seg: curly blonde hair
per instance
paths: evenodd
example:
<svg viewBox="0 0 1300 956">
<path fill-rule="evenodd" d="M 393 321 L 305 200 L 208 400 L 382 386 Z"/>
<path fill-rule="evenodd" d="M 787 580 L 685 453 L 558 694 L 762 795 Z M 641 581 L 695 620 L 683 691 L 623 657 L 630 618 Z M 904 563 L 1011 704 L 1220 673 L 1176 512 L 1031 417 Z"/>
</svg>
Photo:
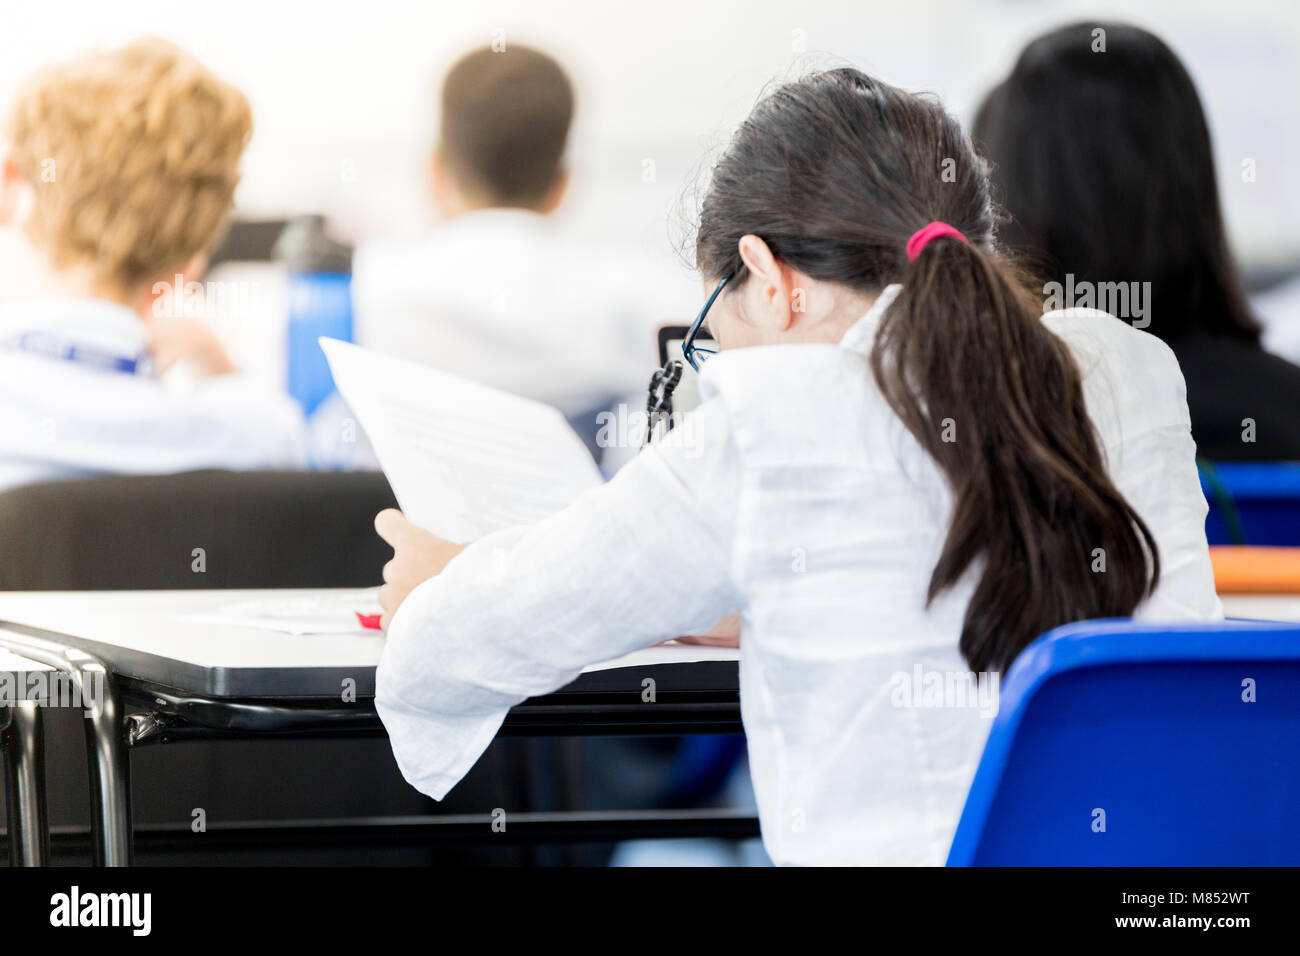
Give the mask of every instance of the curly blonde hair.
<svg viewBox="0 0 1300 956">
<path fill-rule="evenodd" d="M 51 256 L 55 266 L 88 265 L 99 280 L 128 291 L 181 267 L 216 241 L 232 204 L 241 156 L 253 129 L 247 98 L 174 44 L 160 39 L 142 39 L 110 52 L 94 54 L 42 70 L 28 80 L 17 95 L 3 127 L 11 158 L 36 194 L 27 237 Z"/>
</svg>

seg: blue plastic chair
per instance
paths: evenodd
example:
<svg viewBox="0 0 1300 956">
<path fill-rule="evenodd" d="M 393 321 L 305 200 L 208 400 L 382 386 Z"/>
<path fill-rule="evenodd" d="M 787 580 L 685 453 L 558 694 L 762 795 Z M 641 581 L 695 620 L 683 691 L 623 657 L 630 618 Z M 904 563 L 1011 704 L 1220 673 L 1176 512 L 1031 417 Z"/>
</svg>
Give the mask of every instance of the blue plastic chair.
<svg viewBox="0 0 1300 956">
<path fill-rule="evenodd" d="M 1242 544 L 1269 546 L 1300 546 L 1300 463 L 1212 463 L 1200 461 L 1201 484 L 1209 505 L 1206 523 L 1207 538 L 1211 545 Z"/>
<path fill-rule="evenodd" d="M 1300 625 L 1242 621 L 1161 627 L 1120 620 L 1077 623 L 1053 630 L 1022 652 L 1003 680 L 999 711 L 969 793 L 949 855 L 948 865 L 1300 865 Z M 1247 681 L 1253 681 L 1255 702 L 1246 703 Z"/>
</svg>

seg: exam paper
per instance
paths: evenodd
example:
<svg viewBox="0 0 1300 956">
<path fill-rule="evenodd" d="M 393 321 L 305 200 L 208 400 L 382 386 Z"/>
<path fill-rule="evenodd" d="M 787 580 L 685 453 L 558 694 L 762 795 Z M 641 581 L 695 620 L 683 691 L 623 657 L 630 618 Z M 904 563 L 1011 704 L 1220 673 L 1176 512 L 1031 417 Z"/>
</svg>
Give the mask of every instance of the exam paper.
<svg viewBox="0 0 1300 956">
<path fill-rule="evenodd" d="M 380 614 L 376 587 L 361 589 L 335 589 L 288 598 L 283 595 L 232 602 L 210 612 L 181 615 L 182 620 L 239 626 L 298 635 L 330 634 L 377 633 L 362 626 L 357 614 Z"/>
<path fill-rule="evenodd" d="M 468 542 L 503 527 L 534 523 L 564 508 L 584 491 L 602 482 L 600 472 L 583 442 L 556 409 L 421 364 L 381 354 L 324 337 L 319 341 L 328 359 L 336 386 L 361 423 L 407 519 L 433 533 L 455 542 Z"/>
</svg>

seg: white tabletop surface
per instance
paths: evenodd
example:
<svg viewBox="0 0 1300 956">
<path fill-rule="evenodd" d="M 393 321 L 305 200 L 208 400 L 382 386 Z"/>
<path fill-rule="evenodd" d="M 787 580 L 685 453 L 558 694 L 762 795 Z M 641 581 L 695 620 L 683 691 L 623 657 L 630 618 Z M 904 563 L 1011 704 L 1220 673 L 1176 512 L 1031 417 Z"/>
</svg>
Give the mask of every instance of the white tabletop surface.
<svg viewBox="0 0 1300 956">
<path fill-rule="evenodd" d="M 334 597 L 349 590 L 287 590 L 223 590 L 68 592 L 0 592 L 0 624 L 23 625 L 65 636 L 69 642 L 103 656 L 115 672 L 162 682 L 161 677 L 143 672 L 144 660 L 152 671 L 160 660 L 181 665 L 171 671 L 177 685 L 196 670 L 306 672 L 356 673 L 360 685 L 371 681 L 385 641 L 381 632 L 359 628 L 350 633 L 294 634 L 219 620 L 225 610 L 282 596 L 289 603 L 317 594 Z M 691 645 L 670 645 L 650 648 L 587 669 L 592 670 L 667 663 L 738 660 L 738 650 Z M 359 590 L 357 610 L 369 610 Z"/>
<path fill-rule="evenodd" d="M 318 594 L 334 600 L 355 592 L 359 611 L 370 610 L 363 591 L 294 589 L 290 590 L 223 590 L 75 592 L 0 592 L 0 631 L 6 624 L 21 625 L 66 636 L 68 643 L 101 655 L 118 674 L 219 696 L 319 694 L 346 676 L 355 678 L 357 694 L 373 694 L 373 675 L 383 647 L 383 634 L 358 627 L 350 633 L 297 634 L 239 623 L 225 613 L 251 601 L 273 603 L 282 596 L 287 604 Z M 738 660 L 738 650 L 694 645 L 668 645 L 645 649 L 586 669 L 592 671 L 662 664 Z M 1227 616 L 1300 622 L 1300 595 L 1236 595 L 1222 598 Z M 47 669 L 40 665 L 0 652 L 0 672 L 22 673 Z"/>
<path fill-rule="evenodd" d="M 141 651 L 203 666 L 241 667 L 376 666 L 383 646 L 383 634 L 359 627 L 352 633 L 296 635 L 217 619 L 223 611 L 251 600 L 264 601 L 283 595 L 288 602 L 307 596 L 347 594 L 348 590 L 223 590 L 71 592 L 0 592 L 0 622 L 25 625 L 103 644 Z M 1227 616 L 1300 621 L 1300 595 L 1224 595 L 1223 605 Z M 594 670 L 623 665 L 700 660 L 736 660 L 738 650 L 694 645 L 671 645 L 647 649 L 587 669 Z M 29 664 L 0 655 L 0 671 Z M 358 598 L 358 610 L 367 610 L 365 600 Z"/>
<path fill-rule="evenodd" d="M 36 592 L 0 592 L 0 627 L 5 623 L 25 625 L 63 635 L 209 667 L 375 666 L 384 643 L 380 632 L 357 629 L 356 633 L 297 635 L 212 620 L 193 620 L 196 615 L 213 614 L 242 601 L 272 597 L 278 592 L 293 598 L 299 591 L 189 590 L 182 591 Z"/>
<path fill-rule="evenodd" d="M 1221 598 L 1226 616 L 1233 618 L 1247 618 L 1282 621 L 1300 621 L 1300 595 L 1225 595 Z"/>
<path fill-rule="evenodd" d="M 344 595 L 348 590 L 283 590 L 222 590 L 71 592 L 0 592 L 0 623 L 18 624 L 208 667 L 283 667 L 376 666 L 384 643 L 381 632 L 357 628 L 354 632 L 331 634 L 293 634 L 218 619 L 223 611 L 251 600 L 264 601 L 282 596 L 290 602 L 315 594 Z M 694 645 L 669 645 L 646 649 L 616 660 L 594 665 L 589 670 L 637 664 L 738 659 L 738 650 Z M 1300 595 L 1231 595 L 1222 597 L 1227 616 L 1300 621 Z M 29 662 L 12 659 L 0 652 L 0 670 L 33 667 Z M 358 598 L 358 610 L 367 610 L 364 600 Z"/>
</svg>

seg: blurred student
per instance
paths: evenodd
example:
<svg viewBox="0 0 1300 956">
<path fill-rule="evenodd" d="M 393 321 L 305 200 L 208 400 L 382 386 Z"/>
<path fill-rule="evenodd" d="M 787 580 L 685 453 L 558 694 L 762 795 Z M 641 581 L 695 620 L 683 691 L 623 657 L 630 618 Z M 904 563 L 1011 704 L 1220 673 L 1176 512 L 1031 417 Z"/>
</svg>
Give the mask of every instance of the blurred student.
<svg viewBox="0 0 1300 956">
<path fill-rule="evenodd" d="M 21 87 L 4 123 L 0 181 L 0 226 L 4 227 L 5 254 L 0 257 L 0 420 L 0 487 L 98 473 L 161 473 L 208 467 L 251 468 L 295 465 L 301 458 L 301 418 L 287 398 L 255 390 L 239 375 L 210 327 L 187 314 L 186 285 L 202 277 L 205 258 L 231 208 L 241 155 L 251 133 L 251 113 L 245 97 L 172 44 L 151 38 L 42 70 Z"/>
<path fill-rule="evenodd" d="M 697 262 L 711 296 L 702 316 L 723 350 L 703 364 L 695 420 L 647 448 L 610 481 L 537 526 L 501 530 L 466 546 L 446 543 L 385 510 L 375 524 L 396 551 L 380 593 L 390 630 L 378 672 L 377 705 L 406 779 L 439 799 L 475 762 L 514 703 L 566 684 L 585 665 L 708 627 L 728 612 L 741 610 L 741 703 L 764 842 L 777 863 L 942 864 L 991 722 L 996 698 L 928 706 L 914 674 L 991 683 L 1036 636 L 1066 621 L 1133 614 L 1167 620 L 1220 618 L 1203 527 L 1205 517 L 1180 370 L 1165 344 L 1098 310 L 1043 311 L 994 254 L 993 217 L 985 165 L 942 106 L 840 68 L 786 84 L 755 106 L 713 171 L 697 234 Z M 951 158 L 951 178 L 937 175 L 937 157 Z"/>
<path fill-rule="evenodd" d="M 999 238 L 1045 278 L 1044 298 L 1108 308 L 1170 344 L 1186 377 L 1193 433 L 1201 456 L 1214 460 L 1300 460 L 1300 368 L 1263 350 L 1257 324 L 1229 255 L 1208 128 L 1195 86 L 1177 56 L 1157 37 L 1131 25 L 1086 23 L 1060 28 L 1029 43 L 1008 78 L 990 94 L 975 123 L 974 139 L 993 164 L 995 193 L 1012 219 Z"/>
<path fill-rule="evenodd" d="M 432 193 L 440 223 L 418 242 L 376 242 L 357 249 L 353 282 L 358 341 L 363 345 L 417 360 L 556 407 L 594 427 L 594 414 L 630 391 L 640 396 L 657 361 L 653 329 L 664 320 L 663 295 L 647 277 L 645 264 L 571 236 L 554 218 L 570 184 L 565 152 L 574 111 L 574 90 L 565 72 L 551 56 L 525 46 L 511 45 L 500 53 L 486 48 L 469 53 L 451 68 L 442 87 L 439 141 L 431 161 Z"/>
</svg>

